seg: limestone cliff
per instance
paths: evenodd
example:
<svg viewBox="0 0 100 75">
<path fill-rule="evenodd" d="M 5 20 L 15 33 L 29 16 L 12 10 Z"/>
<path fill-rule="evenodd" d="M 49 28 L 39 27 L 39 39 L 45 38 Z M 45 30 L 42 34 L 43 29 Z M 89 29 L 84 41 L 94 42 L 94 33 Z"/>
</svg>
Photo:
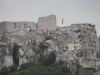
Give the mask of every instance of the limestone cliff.
<svg viewBox="0 0 100 75">
<path fill-rule="evenodd" d="M 46 32 L 43 30 L 38 29 L 34 30 L 22 30 L 7 32 L 3 32 L 0 41 L 0 68 L 5 67 L 5 66 L 8 67 L 14 64 L 13 55 L 14 50 L 13 48 L 15 43 L 17 43 L 20 47 L 18 51 L 19 53 L 17 57 L 19 60 L 19 66 L 24 63 L 31 62 L 36 62 L 36 64 L 39 56 L 40 56 L 40 52 L 43 52 L 44 55 L 47 55 L 53 51 L 56 55 L 56 62 L 54 63 L 58 63 L 59 61 L 63 61 L 66 66 L 73 72 L 75 72 L 76 67 L 77 68 L 75 64 L 77 63 L 81 65 L 84 68 L 95 67 L 93 68 L 99 69 L 100 63 L 100 58 L 99 51 L 100 53 L 99 38 L 97 36 L 96 32 L 95 25 L 87 24 L 89 23 L 86 23 L 82 24 L 73 24 L 67 27 L 59 27 L 55 29 L 52 30 L 48 28 L 48 33 L 44 33 Z"/>
</svg>

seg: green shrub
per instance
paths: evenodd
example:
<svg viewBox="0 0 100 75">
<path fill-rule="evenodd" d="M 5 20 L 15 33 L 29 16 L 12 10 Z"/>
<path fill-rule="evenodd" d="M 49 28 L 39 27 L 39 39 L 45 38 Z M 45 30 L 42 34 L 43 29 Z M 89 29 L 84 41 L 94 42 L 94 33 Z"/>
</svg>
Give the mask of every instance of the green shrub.
<svg viewBox="0 0 100 75">
<path fill-rule="evenodd" d="M 24 67 L 23 69 L 22 64 L 21 67 L 18 71 L 11 73 L 8 74 L 11 75 L 71 75 L 71 74 L 67 68 L 66 66 L 60 65 L 48 66 L 44 66 L 40 64 L 36 64 L 32 62 L 31 63 L 27 63 L 23 65 L 23 66 L 27 66 L 27 68 Z"/>
<path fill-rule="evenodd" d="M 49 66 L 52 64 L 54 64 L 56 59 L 56 54 L 55 56 L 54 52 L 49 53 L 51 54 L 44 56 L 42 53 L 40 56 L 39 61 L 42 65 Z"/>
<path fill-rule="evenodd" d="M 12 72 L 15 72 L 17 68 L 17 66 L 15 65 L 12 66 L 7 68 L 8 67 L 5 67 L 0 70 L 0 75 L 7 75 Z"/>
<path fill-rule="evenodd" d="M 0 75 L 7 75 L 8 71 L 9 70 L 5 67 L 0 70 Z"/>
<path fill-rule="evenodd" d="M 91 68 L 82 68 L 85 70 L 92 70 L 94 72 L 92 73 L 96 72 L 96 69 L 93 67 L 89 67 Z"/>
<path fill-rule="evenodd" d="M 14 65 L 8 68 L 9 72 L 15 72 L 17 68 L 17 67 L 18 66 Z"/>
<path fill-rule="evenodd" d="M 19 66 L 19 51 L 20 47 L 16 42 L 13 47 L 13 60 L 15 65 L 18 66 Z"/>
</svg>

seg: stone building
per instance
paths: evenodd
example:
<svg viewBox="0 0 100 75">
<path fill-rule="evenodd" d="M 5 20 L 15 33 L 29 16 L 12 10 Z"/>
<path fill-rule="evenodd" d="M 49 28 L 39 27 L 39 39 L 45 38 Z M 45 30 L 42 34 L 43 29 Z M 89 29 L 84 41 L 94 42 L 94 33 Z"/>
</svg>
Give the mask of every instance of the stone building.
<svg viewBox="0 0 100 75">
<path fill-rule="evenodd" d="M 38 29 L 40 30 L 44 30 L 48 28 L 50 30 L 56 30 L 56 16 L 54 15 L 48 15 L 50 16 L 40 17 L 38 20 Z"/>
<path fill-rule="evenodd" d="M 38 23 L 32 22 L 28 22 L 24 21 L 20 22 L 10 22 L 8 21 L 0 22 L 0 38 L 2 36 L 4 32 L 13 32 L 23 30 L 21 31 L 26 30 L 45 30 L 47 28 L 50 30 L 56 30 L 56 16 L 55 15 L 51 15 L 49 16 L 41 17 L 38 19 Z"/>
<path fill-rule="evenodd" d="M 4 26 L 0 28 L 4 29 L 6 32 L 12 32 L 20 30 L 27 30 L 27 28 L 30 28 L 35 30 L 36 28 L 36 23 L 34 22 L 28 22 L 22 21 L 24 22 L 3 22 L 2 21 L 1 26 Z"/>
<path fill-rule="evenodd" d="M 13 32 L 23 30 L 21 31 L 26 30 L 31 30 L 29 29 L 33 30 L 36 30 L 37 28 L 36 27 L 36 23 L 34 22 L 23 22 L 25 21 L 21 22 L 11 22 L 3 21 L 5 22 L 0 22 L 0 39 L 4 33 L 5 32 Z"/>
</svg>

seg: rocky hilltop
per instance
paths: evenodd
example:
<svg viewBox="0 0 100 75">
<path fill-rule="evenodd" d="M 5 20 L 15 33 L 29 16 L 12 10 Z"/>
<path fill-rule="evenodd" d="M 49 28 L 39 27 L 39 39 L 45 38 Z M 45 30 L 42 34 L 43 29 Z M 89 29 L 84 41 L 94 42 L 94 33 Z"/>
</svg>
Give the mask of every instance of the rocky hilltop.
<svg viewBox="0 0 100 75">
<path fill-rule="evenodd" d="M 1 26 L 0 31 L 0 52 L 0 68 L 7 67 L 11 66 L 16 63 L 14 57 L 15 47 L 19 48 L 18 49 L 18 53 L 16 55 L 17 60 L 18 64 L 16 65 L 20 66 L 21 64 L 31 62 L 31 61 L 37 63 L 38 57 L 39 57 L 41 52 L 46 56 L 50 53 L 53 52 L 56 54 L 56 62 L 54 63 L 59 63 L 57 62 L 62 61 L 71 71 L 71 72 L 75 73 L 75 71 L 77 68 L 76 64 L 78 64 L 83 68 L 94 68 L 98 71 L 97 72 L 93 74 L 99 74 L 100 64 L 100 52 L 99 39 L 96 32 L 95 25 L 89 24 L 90 23 L 78 24 L 73 24 L 67 27 L 56 27 L 56 20 L 55 15 L 52 15 L 44 17 L 39 18 L 39 19 L 38 23 L 22 22 L 1 22 L 0 25 Z M 84 72 L 81 68 L 80 70 L 80 74 L 82 75 L 82 72 Z M 48 28 L 48 32 L 47 33 L 45 32 L 46 28 Z M 85 72 L 88 74 L 90 71 L 91 73 L 93 72 L 89 70 L 89 72 Z M 14 26 L 15 28 L 15 29 L 13 28 Z M 50 26 L 50 30 L 49 28 Z M 3 25 L 5 26 L 2 26 Z"/>
</svg>

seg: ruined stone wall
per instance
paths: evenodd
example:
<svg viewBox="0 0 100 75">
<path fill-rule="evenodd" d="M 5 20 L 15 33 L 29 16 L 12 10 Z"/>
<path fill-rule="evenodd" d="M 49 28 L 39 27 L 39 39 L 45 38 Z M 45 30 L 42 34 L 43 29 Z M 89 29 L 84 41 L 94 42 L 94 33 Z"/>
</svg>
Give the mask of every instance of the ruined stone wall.
<svg viewBox="0 0 100 75">
<path fill-rule="evenodd" d="M 19 29 L 21 30 L 25 30 L 25 26 L 24 28 L 25 23 L 23 22 L 19 22 Z"/>
<path fill-rule="evenodd" d="M 34 22 L 28 22 L 24 21 L 20 22 L 11 22 L 7 21 L 9 22 L 6 21 L 5 23 L 3 22 L 0 23 L 1 27 L 1 29 L 0 30 L 3 31 L 2 33 L 1 31 L 1 35 L 4 31 L 10 32 L 22 30 L 27 30 L 29 28 L 32 30 L 45 30 L 47 28 L 50 30 L 56 30 L 56 16 L 54 15 L 49 15 L 51 16 L 41 17 L 38 19 L 38 23 L 37 24 Z M 5 27 L 4 28 L 4 26 L 5 26 Z"/>
<path fill-rule="evenodd" d="M 6 22 L 6 30 L 7 32 L 11 32 L 16 31 L 17 26 L 16 26 L 14 22 Z"/>
<path fill-rule="evenodd" d="M 6 31 L 9 32 L 17 31 L 22 30 L 27 30 L 27 28 L 29 28 L 33 30 L 36 30 L 36 23 L 32 22 L 6 22 Z"/>
<path fill-rule="evenodd" d="M 36 30 L 37 29 L 36 24 L 35 22 L 27 22 L 26 24 L 28 28 L 29 26 L 32 30 Z"/>
<path fill-rule="evenodd" d="M 54 15 L 49 15 L 51 16 L 40 17 L 38 20 L 38 29 L 41 30 L 46 30 L 48 27 L 48 30 L 56 30 L 56 16 Z"/>
<path fill-rule="evenodd" d="M 2 36 L 6 29 L 6 22 L 0 22 L 0 38 L 1 40 Z"/>
</svg>

